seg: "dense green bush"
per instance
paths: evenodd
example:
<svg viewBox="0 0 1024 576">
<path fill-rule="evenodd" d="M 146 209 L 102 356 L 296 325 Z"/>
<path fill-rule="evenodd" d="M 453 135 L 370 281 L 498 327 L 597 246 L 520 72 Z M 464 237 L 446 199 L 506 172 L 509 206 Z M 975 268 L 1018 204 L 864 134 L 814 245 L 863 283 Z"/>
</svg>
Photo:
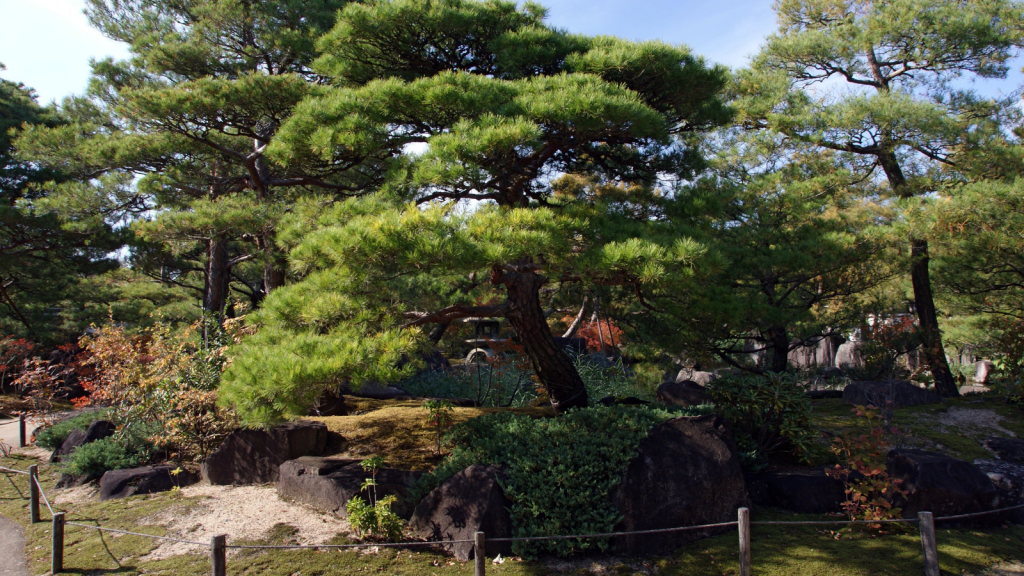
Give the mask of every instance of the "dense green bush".
<svg viewBox="0 0 1024 576">
<path fill-rule="evenodd" d="M 56 450 L 72 432 L 73 430 L 78 429 L 85 431 L 94 421 L 107 419 L 109 415 L 109 410 L 101 410 L 87 412 L 59 422 L 42 430 L 35 436 L 35 445 L 51 450 Z"/>
<path fill-rule="evenodd" d="M 609 396 L 617 398 L 634 397 L 650 401 L 654 400 L 657 387 L 662 380 L 662 371 L 657 369 L 651 370 L 650 365 L 625 367 L 620 358 L 609 365 L 591 355 L 579 355 L 573 360 L 576 368 L 587 388 L 588 396 L 593 402 Z"/>
<path fill-rule="evenodd" d="M 764 375 L 732 376 L 714 380 L 708 387 L 710 399 L 717 408 L 717 412 L 732 424 L 737 444 L 743 458 L 745 466 L 755 468 L 763 467 L 771 456 L 784 453 L 808 464 L 824 450 L 815 443 L 816 435 L 810 427 L 811 403 L 796 375 L 788 373 L 765 373 Z"/>
<path fill-rule="evenodd" d="M 678 415 L 694 415 L 711 411 L 707 406 L 683 411 L 641 406 L 600 406 L 572 411 L 557 418 L 540 418 L 503 412 L 472 419 L 453 428 L 446 438 L 452 449 L 450 456 L 433 472 L 424 476 L 417 485 L 417 493 L 421 495 L 472 464 L 496 464 L 505 467 L 504 492 L 512 502 L 510 512 L 517 537 L 609 532 L 619 519 L 609 500 L 609 494 L 619 482 L 630 460 L 635 456 L 637 447 L 653 426 Z M 516 554 L 531 556 L 546 552 L 567 555 L 587 549 L 607 549 L 608 541 L 599 539 L 515 543 Z"/>
<path fill-rule="evenodd" d="M 66 469 L 67 473 L 76 476 L 98 477 L 108 470 L 132 468 L 144 465 L 153 458 L 153 445 L 146 440 L 129 437 L 111 437 L 85 444 L 74 451 Z"/>
</svg>

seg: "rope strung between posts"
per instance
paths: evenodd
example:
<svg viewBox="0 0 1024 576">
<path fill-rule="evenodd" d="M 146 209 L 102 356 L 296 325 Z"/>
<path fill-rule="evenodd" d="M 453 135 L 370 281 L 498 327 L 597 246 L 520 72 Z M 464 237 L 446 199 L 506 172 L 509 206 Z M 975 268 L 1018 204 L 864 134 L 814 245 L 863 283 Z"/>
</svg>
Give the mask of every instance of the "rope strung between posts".
<svg viewBox="0 0 1024 576">
<path fill-rule="evenodd" d="M 205 543 L 186 540 L 169 537 L 148 534 L 116 529 L 97 526 L 68 521 L 65 525 L 81 527 L 96 530 L 102 532 L 108 532 L 145 537 L 162 540 L 199 546 L 210 547 L 209 543 Z"/>
<path fill-rule="evenodd" d="M 729 522 L 692 526 L 634 531 L 613 532 L 609 533 L 557 536 L 517 537 L 519 538 L 488 538 L 486 542 L 512 542 L 556 540 L 590 538 L 603 538 L 628 535 L 636 535 L 666 533 L 701 529 L 734 526 L 738 525 L 736 521 Z"/>
<path fill-rule="evenodd" d="M 936 517 L 934 519 L 935 521 L 946 520 L 951 520 L 975 517 L 993 514 L 1006 511 L 1024 508 L 1024 504 L 1014 506 L 1000 509 L 999 509 L 975 513 L 956 515 L 952 516 Z"/>
<path fill-rule="evenodd" d="M 823 525 L 846 524 L 869 524 L 892 523 L 916 523 L 920 520 L 916 519 L 890 519 L 868 520 L 838 520 L 810 521 L 751 521 L 750 525 Z"/>
<path fill-rule="evenodd" d="M 226 548 L 243 549 L 320 549 L 329 548 L 344 549 L 357 548 L 380 547 L 430 546 L 460 543 L 473 543 L 475 540 L 445 540 L 443 541 L 413 542 L 391 543 L 372 543 L 333 545 L 328 544 L 312 545 L 227 545 Z"/>
<path fill-rule="evenodd" d="M 29 475 L 29 472 L 25 471 L 18 470 L 0 466 L 0 471 L 4 471 L 12 473 L 25 475 Z"/>
<path fill-rule="evenodd" d="M 37 477 L 33 479 L 38 489 L 39 493 L 42 498 L 52 517 L 54 515 L 54 511 Z"/>
</svg>

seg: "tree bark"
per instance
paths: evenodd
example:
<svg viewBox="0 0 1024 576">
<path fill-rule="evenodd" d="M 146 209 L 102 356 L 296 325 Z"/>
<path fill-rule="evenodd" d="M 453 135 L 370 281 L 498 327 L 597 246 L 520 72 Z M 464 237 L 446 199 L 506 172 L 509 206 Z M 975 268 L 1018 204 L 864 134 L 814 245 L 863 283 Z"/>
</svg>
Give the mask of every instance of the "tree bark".
<svg viewBox="0 0 1024 576">
<path fill-rule="evenodd" d="M 930 282 L 928 244 L 926 240 L 912 238 L 910 241 L 912 258 L 911 277 L 914 294 L 914 304 L 920 326 L 924 333 L 925 343 L 922 351 L 934 378 L 936 392 L 944 397 L 960 397 L 959 388 L 950 370 L 945 354 Z M 892 152 L 884 152 L 878 155 L 879 161 L 894 192 L 903 199 L 912 196 L 912 191 L 907 189 L 907 183 L 896 155 Z M 888 150 L 888 140 L 884 140 L 882 145 Z"/>
<path fill-rule="evenodd" d="M 785 327 L 773 327 L 768 330 L 768 335 L 772 343 L 773 352 L 771 366 L 771 371 L 778 373 L 785 372 L 788 368 L 789 337 Z"/>
<path fill-rule="evenodd" d="M 912 260 L 911 277 L 915 300 L 915 308 L 925 341 L 922 351 L 934 378 L 936 392 L 943 397 L 960 397 L 959 387 L 949 367 L 943 345 L 930 282 L 928 244 L 926 240 L 912 239 Z"/>
<path fill-rule="evenodd" d="M 204 309 L 215 314 L 218 319 L 222 316 L 227 300 L 230 278 L 230 268 L 227 247 L 227 240 L 216 238 L 208 240 L 208 249 L 206 271 L 206 279 L 204 299 Z"/>
<path fill-rule="evenodd" d="M 507 267 L 495 267 L 492 271 L 492 283 L 505 285 L 507 291 L 509 308 L 505 316 L 513 326 L 525 351 L 530 358 L 539 381 L 549 393 L 553 408 L 560 413 L 575 407 L 586 407 L 588 402 L 586 388 L 572 361 L 556 343 L 544 316 L 539 297 L 539 289 L 549 281 L 528 266 L 511 266 Z"/>
</svg>

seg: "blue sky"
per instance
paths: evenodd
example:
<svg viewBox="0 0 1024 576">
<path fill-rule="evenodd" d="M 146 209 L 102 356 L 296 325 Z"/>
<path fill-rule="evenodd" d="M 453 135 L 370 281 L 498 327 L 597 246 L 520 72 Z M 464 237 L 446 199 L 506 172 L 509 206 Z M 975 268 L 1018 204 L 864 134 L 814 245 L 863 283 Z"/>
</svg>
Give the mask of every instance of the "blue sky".
<svg viewBox="0 0 1024 576">
<path fill-rule="evenodd" d="M 541 0 L 550 9 L 549 23 L 579 33 L 614 35 L 630 39 L 658 39 L 673 43 L 685 43 L 712 61 L 740 67 L 756 50 L 763 38 L 775 28 L 772 0 L 749 0 L 720 3 L 693 0 Z M 124 46 L 105 38 L 89 26 L 83 13 L 83 0 L 0 0 L 0 59 L 7 67 L 0 77 L 21 82 L 36 89 L 43 103 L 85 90 L 89 73 L 88 59 L 109 56 L 124 57 L 128 54 Z"/>
<path fill-rule="evenodd" d="M 572 32 L 613 35 L 635 40 L 656 39 L 676 44 L 685 43 L 709 60 L 733 67 L 742 67 L 776 25 L 771 0 L 730 0 L 722 3 L 691 0 L 541 0 L 549 9 L 549 23 Z M 83 12 L 84 0 L 0 0 L 0 59 L 7 67 L 0 77 L 21 82 L 36 89 L 43 103 L 84 91 L 89 77 L 89 59 L 110 56 L 125 57 L 128 53 L 124 45 L 108 40 L 89 26 Z M 1005 94 L 1024 83 L 1020 70 L 1023 61 L 1016 59 L 1009 80 L 985 87 Z"/>
</svg>

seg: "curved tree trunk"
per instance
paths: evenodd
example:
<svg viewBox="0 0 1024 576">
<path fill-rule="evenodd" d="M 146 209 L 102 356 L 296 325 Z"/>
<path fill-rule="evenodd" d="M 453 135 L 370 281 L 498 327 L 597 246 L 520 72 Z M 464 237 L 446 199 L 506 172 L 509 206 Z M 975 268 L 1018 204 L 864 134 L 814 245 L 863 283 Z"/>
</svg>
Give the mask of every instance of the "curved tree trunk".
<svg viewBox="0 0 1024 576">
<path fill-rule="evenodd" d="M 548 280 L 534 271 L 533 266 L 496 267 L 492 272 L 492 283 L 505 285 L 508 296 L 508 310 L 505 315 L 517 333 L 526 353 L 530 358 L 539 381 L 547 390 L 556 411 L 560 413 L 575 407 L 586 407 L 588 402 L 586 388 L 571 359 L 556 343 L 545 318 L 539 297 L 539 290 Z"/>
</svg>

